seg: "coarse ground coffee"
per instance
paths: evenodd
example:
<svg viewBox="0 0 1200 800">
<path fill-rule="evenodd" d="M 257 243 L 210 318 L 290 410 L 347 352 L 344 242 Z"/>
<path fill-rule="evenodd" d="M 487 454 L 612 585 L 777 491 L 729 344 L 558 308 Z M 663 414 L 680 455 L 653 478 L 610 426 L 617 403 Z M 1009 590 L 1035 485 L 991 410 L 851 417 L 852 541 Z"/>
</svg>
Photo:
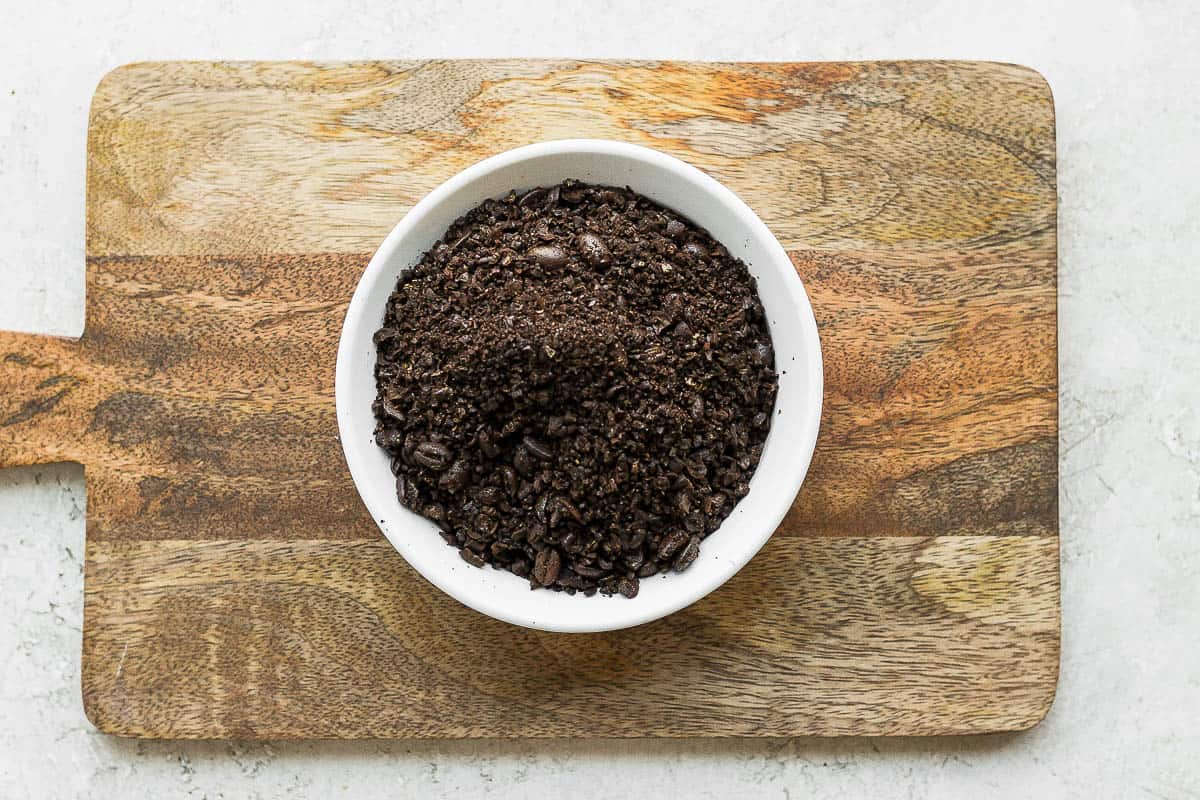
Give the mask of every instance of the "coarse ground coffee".
<svg viewBox="0 0 1200 800">
<path fill-rule="evenodd" d="M 391 457 L 401 503 L 438 524 L 446 541 L 471 565 L 504 568 L 540 587 L 574 592 L 637 595 L 639 580 L 672 569 L 683 571 L 696 559 L 702 544 L 746 493 L 768 432 L 777 386 L 771 342 L 755 285 L 744 264 L 690 221 L 629 190 L 572 181 L 484 202 L 454 223 L 443 238 L 397 284 L 376 337 L 376 441 Z"/>
</svg>

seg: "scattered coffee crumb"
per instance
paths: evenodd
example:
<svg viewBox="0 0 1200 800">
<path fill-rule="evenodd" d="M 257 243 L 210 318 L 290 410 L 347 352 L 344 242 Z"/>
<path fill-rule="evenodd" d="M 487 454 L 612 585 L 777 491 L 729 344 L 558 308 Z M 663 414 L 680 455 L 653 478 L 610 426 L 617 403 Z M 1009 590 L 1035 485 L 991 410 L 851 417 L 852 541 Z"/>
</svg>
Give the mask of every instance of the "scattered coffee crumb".
<svg viewBox="0 0 1200 800">
<path fill-rule="evenodd" d="M 755 285 L 744 264 L 690 221 L 629 190 L 570 181 L 485 202 L 455 222 L 443 237 L 396 286 L 377 334 L 376 441 L 390 456 L 401 503 L 435 522 L 468 564 L 506 569 L 538 588 L 636 596 L 641 578 L 690 567 L 700 553 L 702 540 L 719 526 L 747 491 L 770 425 L 777 386 L 771 341 Z"/>
</svg>

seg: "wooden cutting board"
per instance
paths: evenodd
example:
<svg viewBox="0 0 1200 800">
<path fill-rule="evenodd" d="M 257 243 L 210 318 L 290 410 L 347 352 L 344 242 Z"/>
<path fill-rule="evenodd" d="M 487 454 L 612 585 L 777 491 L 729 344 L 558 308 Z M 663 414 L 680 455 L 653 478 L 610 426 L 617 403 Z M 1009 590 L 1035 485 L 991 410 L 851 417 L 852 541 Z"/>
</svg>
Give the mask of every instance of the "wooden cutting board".
<svg viewBox="0 0 1200 800">
<path fill-rule="evenodd" d="M 77 461 L 85 464 L 88 496 L 82 679 L 86 714 L 101 731 L 145 737 L 436 737 L 755 736 L 966 733 L 1028 728 L 1046 713 L 1055 692 L 1059 646 L 1057 451 L 1055 128 L 1052 96 L 1042 77 L 1023 67 L 982 63 L 718 64 L 438 60 L 419 63 L 142 63 L 109 73 L 95 92 L 88 137 L 86 333 L 78 341 L 0 334 L 0 465 Z M 509 627 L 460 606 L 418 577 L 383 539 L 357 497 L 337 443 L 333 395 L 334 344 L 356 279 L 391 226 L 425 193 L 466 165 L 517 145 L 577 135 L 633 141 L 677 155 L 729 185 L 759 213 L 788 250 L 814 302 L 826 358 L 825 418 L 812 468 L 791 512 L 764 550 L 726 586 L 682 613 L 629 631 L 592 635 L 549 634 Z"/>
</svg>

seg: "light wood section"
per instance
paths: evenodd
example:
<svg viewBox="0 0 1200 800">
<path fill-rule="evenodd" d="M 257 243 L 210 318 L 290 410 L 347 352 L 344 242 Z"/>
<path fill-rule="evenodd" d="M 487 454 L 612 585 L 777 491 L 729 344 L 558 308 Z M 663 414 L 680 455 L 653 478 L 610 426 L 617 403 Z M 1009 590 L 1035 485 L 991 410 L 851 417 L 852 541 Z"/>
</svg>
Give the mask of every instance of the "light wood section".
<svg viewBox="0 0 1200 800">
<path fill-rule="evenodd" d="M 553 737 L 862 735 L 968 733 L 1027 727 L 1037 721 L 1052 699 L 1057 673 L 1058 626 L 1057 545 L 1052 537 L 987 537 L 798 539 L 777 537 L 724 588 L 684 612 L 635 629 L 599 635 L 556 635 L 514 628 L 463 607 L 424 583 L 385 542 L 89 542 L 84 706 L 100 729 L 128 735 L 184 737 Z"/>
<path fill-rule="evenodd" d="M 328 65 L 291 63 L 135 64 L 108 74 L 95 92 L 89 132 L 88 255 L 144 255 L 372 252 L 405 209 L 452 174 L 490 154 L 537 141 L 584 136 L 632 141 L 676 154 L 725 182 L 759 213 L 787 248 L 968 247 L 1016 241 L 1055 226 L 1055 157 L 1052 101 L 1042 78 L 1024 67 L 980 63 L 737 64 L 514 61 L 437 61 Z"/>
</svg>

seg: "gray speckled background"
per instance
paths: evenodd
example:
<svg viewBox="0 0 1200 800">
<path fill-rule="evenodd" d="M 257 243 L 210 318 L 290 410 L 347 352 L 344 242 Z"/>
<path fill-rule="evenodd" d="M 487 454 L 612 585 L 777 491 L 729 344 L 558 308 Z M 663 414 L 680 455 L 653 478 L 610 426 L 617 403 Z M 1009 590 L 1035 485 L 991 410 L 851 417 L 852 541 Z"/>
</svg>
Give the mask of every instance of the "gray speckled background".
<svg viewBox="0 0 1200 800">
<path fill-rule="evenodd" d="M 82 715 L 78 678 L 84 490 L 79 466 L 0 471 L 0 797 L 187 796 L 211 798 L 325 796 L 347 789 L 353 797 L 524 797 L 568 789 L 604 797 L 669 791 L 679 797 L 728 797 L 741 788 L 762 797 L 1200 796 L 1200 272 L 1194 264 L 1200 253 L 1200 7 L 1188 2 L 852 2 L 569 2 L 273 2 L 0 0 L 0 327 L 66 334 L 81 330 L 83 310 L 83 195 L 86 110 L 94 84 L 113 65 L 147 59 L 561 56 L 803 60 L 940 57 L 1014 60 L 1040 69 L 1055 90 L 1059 129 L 1063 659 L 1059 697 L 1047 720 L 1029 733 L 967 739 L 928 739 L 611 742 L 312 742 L 275 744 L 130 742 L 97 735 Z"/>
</svg>

